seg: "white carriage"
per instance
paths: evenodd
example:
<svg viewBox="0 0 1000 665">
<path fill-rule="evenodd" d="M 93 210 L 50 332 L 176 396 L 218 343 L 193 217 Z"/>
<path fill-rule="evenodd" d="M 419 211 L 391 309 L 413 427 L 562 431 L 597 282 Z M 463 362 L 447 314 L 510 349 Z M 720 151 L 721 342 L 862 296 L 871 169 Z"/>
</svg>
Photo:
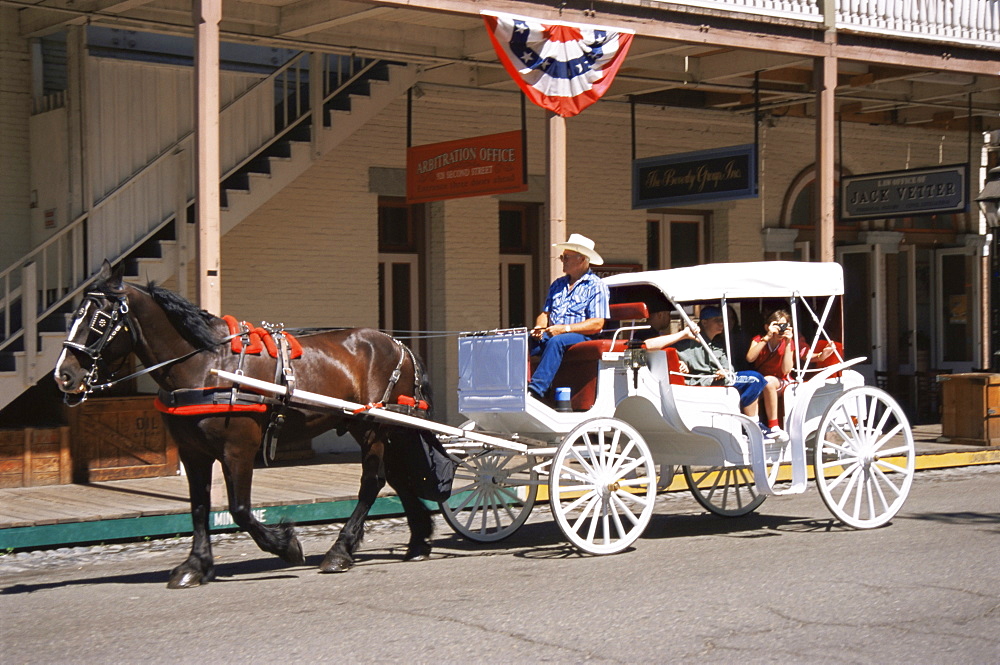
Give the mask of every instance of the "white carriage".
<svg viewBox="0 0 1000 665">
<path fill-rule="evenodd" d="M 570 348 L 553 385 L 572 388 L 574 411 L 562 412 L 528 395 L 527 331 L 523 329 L 464 334 L 459 341 L 458 409 L 470 420 L 459 434 L 446 438 L 446 446 L 459 462 L 452 497 L 441 505 L 445 518 L 456 531 L 477 542 L 506 538 L 524 523 L 541 490 L 546 491 L 555 521 L 572 544 L 591 554 L 616 553 L 632 545 L 650 521 L 658 486 L 667 487 L 679 466 L 697 502 L 721 516 L 740 516 L 755 510 L 769 495 L 804 492 L 812 469 L 824 503 L 840 522 L 859 529 L 884 525 L 898 512 L 908 493 L 914 473 L 915 448 L 908 420 L 895 400 L 850 368 L 865 358 L 843 359 L 842 268 L 836 263 L 764 262 L 708 265 L 616 275 L 605 279 L 612 293 L 612 317 L 620 324 L 611 339 L 590 341 Z M 672 308 L 677 326 L 708 305 L 722 307 L 729 359 L 742 357 L 747 351 L 736 327 L 737 320 L 762 322 L 762 313 L 779 305 L 791 312 L 793 329 L 808 352 L 796 357 L 792 381 L 781 395 L 787 443 L 765 438 L 756 422 L 741 413 L 734 387 L 685 385 L 673 350 L 653 351 L 629 348 L 628 339 L 645 328 L 649 309 Z M 807 361 L 828 345 L 835 348 L 820 368 Z M 468 431 L 495 438 L 493 443 L 469 439 Z"/>
</svg>

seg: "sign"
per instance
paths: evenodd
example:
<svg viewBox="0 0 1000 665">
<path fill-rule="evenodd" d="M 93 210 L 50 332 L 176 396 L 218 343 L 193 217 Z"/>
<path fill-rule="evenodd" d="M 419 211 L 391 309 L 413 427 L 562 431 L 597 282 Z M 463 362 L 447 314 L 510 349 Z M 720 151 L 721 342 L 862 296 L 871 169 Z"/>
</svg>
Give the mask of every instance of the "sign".
<svg viewBox="0 0 1000 665">
<path fill-rule="evenodd" d="M 841 220 L 852 221 L 893 217 L 935 214 L 960 213 L 968 210 L 968 164 L 953 165 L 844 177 L 841 181 Z"/>
<path fill-rule="evenodd" d="M 466 197 L 526 191 L 527 187 L 522 130 L 412 147 L 407 149 L 407 204 L 419 203 Z"/>
<path fill-rule="evenodd" d="M 756 197 L 756 161 L 754 144 L 633 160 L 633 209 L 647 208 L 693 202 L 718 201 Z"/>
<path fill-rule="evenodd" d="M 591 265 L 590 270 L 596 275 L 601 278 L 608 277 L 612 275 L 625 273 L 638 272 L 642 270 L 642 265 L 638 263 L 623 263 L 621 264 L 613 264 Z"/>
</svg>

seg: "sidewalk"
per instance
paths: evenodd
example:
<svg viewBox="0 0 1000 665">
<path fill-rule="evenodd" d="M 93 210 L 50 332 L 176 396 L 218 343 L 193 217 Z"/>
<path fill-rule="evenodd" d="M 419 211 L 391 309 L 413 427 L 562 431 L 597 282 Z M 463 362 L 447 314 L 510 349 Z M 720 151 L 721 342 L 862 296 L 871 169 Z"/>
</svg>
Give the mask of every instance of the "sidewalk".
<svg viewBox="0 0 1000 665">
<path fill-rule="evenodd" d="M 81 543 L 189 534 L 191 530 L 186 477 L 178 476 L 28 488 L 0 489 L 0 550 L 73 545 Z M 346 519 L 355 506 L 360 475 L 360 465 L 357 453 L 320 456 L 310 463 L 259 469 L 255 470 L 252 501 L 257 519 L 274 524 L 284 518 L 298 523 L 323 522 Z M 914 426 L 918 470 L 1000 463 L 1000 447 L 962 446 L 939 442 L 941 425 Z M 220 480 L 213 484 L 213 508 L 210 524 L 213 531 L 235 528 L 225 505 L 225 496 Z M 403 513 L 399 501 L 387 486 L 373 508 L 371 516 L 397 515 Z"/>
</svg>

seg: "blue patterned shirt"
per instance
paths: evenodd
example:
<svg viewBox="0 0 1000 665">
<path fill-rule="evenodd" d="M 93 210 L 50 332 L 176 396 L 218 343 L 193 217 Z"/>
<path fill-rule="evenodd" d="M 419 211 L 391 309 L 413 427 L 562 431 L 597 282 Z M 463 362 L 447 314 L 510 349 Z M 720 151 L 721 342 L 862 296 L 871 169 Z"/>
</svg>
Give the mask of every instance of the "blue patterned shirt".
<svg viewBox="0 0 1000 665">
<path fill-rule="evenodd" d="M 606 284 L 592 272 L 588 271 L 578 281 L 570 291 L 569 286 L 569 276 L 565 275 L 555 280 L 550 287 L 543 311 L 548 313 L 550 325 L 578 323 L 593 318 L 610 319 L 609 290 Z"/>
</svg>

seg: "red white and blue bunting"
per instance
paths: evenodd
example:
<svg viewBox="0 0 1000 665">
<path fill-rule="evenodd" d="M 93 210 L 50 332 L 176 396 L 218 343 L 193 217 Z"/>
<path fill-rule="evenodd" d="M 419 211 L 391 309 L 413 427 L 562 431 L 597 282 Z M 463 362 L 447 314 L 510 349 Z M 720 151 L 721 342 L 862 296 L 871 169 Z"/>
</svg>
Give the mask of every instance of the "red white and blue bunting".
<svg viewBox="0 0 1000 665">
<path fill-rule="evenodd" d="M 483 11 L 483 17 L 491 40 L 504 67 L 533 103 L 564 117 L 574 116 L 601 98 L 610 86 L 629 49 L 634 33 L 627 30 L 614 30 L 598 26 L 558 22 L 548 22 L 506 14 Z"/>
</svg>

